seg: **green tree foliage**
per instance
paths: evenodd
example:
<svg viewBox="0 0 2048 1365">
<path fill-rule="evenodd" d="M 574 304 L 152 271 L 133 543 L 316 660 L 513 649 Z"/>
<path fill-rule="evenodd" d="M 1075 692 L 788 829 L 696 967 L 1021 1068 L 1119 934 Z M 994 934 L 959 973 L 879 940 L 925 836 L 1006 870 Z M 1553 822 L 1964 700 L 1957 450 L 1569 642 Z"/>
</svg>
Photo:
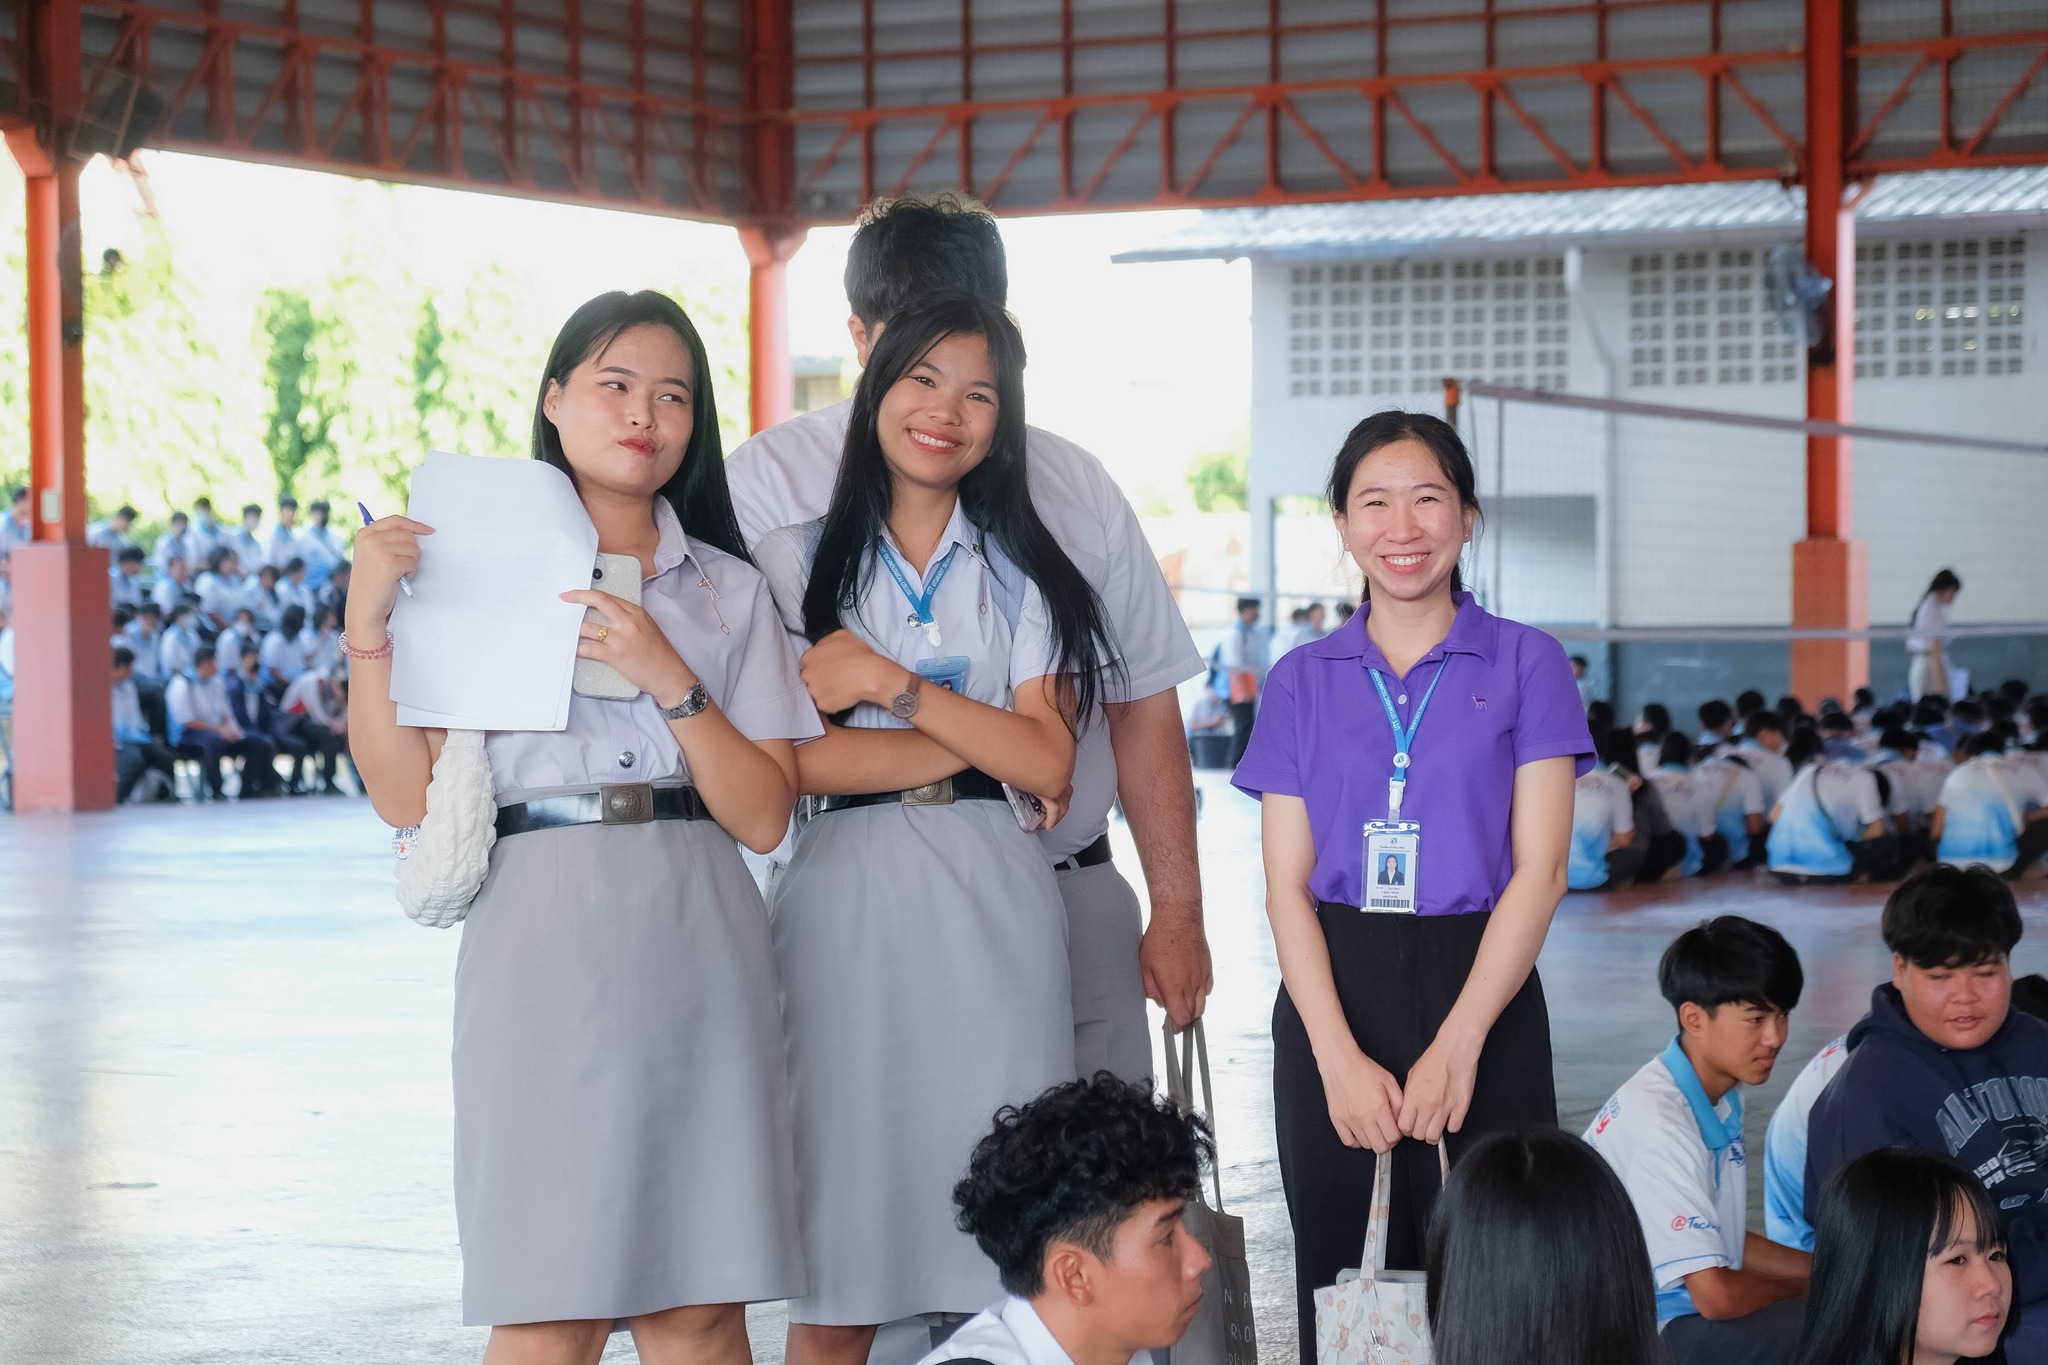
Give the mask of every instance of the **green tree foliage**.
<svg viewBox="0 0 2048 1365">
<path fill-rule="evenodd" d="M 295 494 L 302 473 L 318 458 L 331 473 L 334 451 L 331 439 L 334 416 L 319 386 L 324 325 L 303 293 L 288 289 L 271 289 L 264 296 L 262 326 L 270 341 L 264 370 L 271 397 L 264 438 L 279 494 Z"/>
<path fill-rule="evenodd" d="M 1243 511 L 1247 507 L 1248 451 L 1239 448 L 1207 452 L 1199 455 L 1190 463 L 1186 478 L 1195 504 L 1203 512 Z"/>
</svg>

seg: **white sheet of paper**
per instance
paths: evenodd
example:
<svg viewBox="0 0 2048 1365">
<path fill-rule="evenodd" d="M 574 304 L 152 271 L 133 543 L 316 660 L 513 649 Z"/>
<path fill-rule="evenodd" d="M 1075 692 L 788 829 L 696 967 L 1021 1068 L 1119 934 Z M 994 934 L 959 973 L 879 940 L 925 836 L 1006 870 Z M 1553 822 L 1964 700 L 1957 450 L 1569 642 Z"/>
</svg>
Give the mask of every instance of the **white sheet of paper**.
<svg viewBox="0 0 2048 1365">
<path fill-rule="evenodd" d="M 391 690 L 401 724 L 461 729 L 558 731 L 566 727 L 576 644 L 584 608 L 559 600 L 561 592 L 589 586 L 599 537 L 565 473 L 537 460 L 474 457 L 435 451 L 413 472 L 407 516 L 433 527 L 434 535 L 420 537 L 420 559 L 411 596 L 400 595 L 389 627 L 394 644 Z"/>
</svg>

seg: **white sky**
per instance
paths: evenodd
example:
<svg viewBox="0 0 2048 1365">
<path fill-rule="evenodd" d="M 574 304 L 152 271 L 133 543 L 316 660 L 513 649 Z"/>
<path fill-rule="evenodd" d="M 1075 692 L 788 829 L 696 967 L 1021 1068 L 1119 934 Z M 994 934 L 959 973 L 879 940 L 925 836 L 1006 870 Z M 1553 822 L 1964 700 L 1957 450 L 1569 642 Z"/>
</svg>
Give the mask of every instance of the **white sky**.
<svg viewBox="0 0 2048 1365">
<path fill-rule="evenodd" d="M 391 187 L 334 176 L 183 155 L 146 154 L 150 184 L 183 273 L 198 283 L 209 324 L 244 331 L 263 289 L 327 275 L 351 232 L 386 231 L 414 277 L 430 287 L 456 287 L 485 259 L 494 259 L 519 278 L 542 318 L 561 319 L 595 292 L 687 281 L 690 287 L 709 286 L 743 312 L 747 266 L 732 229 L 651 216 L 420 187 Z M 1114 266 L 1111 253 L 1152 241 L 1190 215 L 1170 212 L 1004 220 L 1011 278 L 1010 304 L 1030 347 L 1029 419 L 1086 445 L 1105 460 L 1138 506 L 1185 504 L 1184 471 L 1195 454 L 1244 444 L 1249 424 L 1250 278 L 1244 262 Z M 850 228 L 815 229 L 791 263 L 791 336 L 798 354 L 851 356 L 841 275 Z M 88 260 L 131 239 L 139 199 L 130 180 L 96 160 L 81 189 Z"/>
</svg>

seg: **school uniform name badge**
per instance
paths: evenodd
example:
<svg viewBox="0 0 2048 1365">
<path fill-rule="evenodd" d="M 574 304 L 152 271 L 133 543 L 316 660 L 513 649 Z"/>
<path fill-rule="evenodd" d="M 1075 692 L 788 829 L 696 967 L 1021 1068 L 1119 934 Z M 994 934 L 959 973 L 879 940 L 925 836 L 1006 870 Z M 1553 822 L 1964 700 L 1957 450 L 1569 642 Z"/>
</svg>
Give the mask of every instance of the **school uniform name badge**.
<svg viewBox="0 0 2048 1365">
<path fill-rule="evenodd" d="M 1364 827 L 1363 883 L 1359 905 L 1367 912 L 1416 914 L 1418 908 L 1416 896 L 1419 861 L 1419 823 L 1408 820 L 1369 821 Z"/>
</svg>

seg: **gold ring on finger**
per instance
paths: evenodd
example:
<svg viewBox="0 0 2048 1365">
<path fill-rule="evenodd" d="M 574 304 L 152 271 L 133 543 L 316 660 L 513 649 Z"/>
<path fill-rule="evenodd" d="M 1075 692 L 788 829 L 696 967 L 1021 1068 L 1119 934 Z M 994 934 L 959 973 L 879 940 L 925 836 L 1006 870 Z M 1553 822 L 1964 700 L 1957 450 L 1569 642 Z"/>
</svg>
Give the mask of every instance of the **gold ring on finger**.
<svg viewBox="0 0 2048 1365">
<path fill-rule="evenodd" d="M 595 639 L 597 643 L 604 643 L 608 636 L 608 626 L 599 625 Z"/>
</svg>

